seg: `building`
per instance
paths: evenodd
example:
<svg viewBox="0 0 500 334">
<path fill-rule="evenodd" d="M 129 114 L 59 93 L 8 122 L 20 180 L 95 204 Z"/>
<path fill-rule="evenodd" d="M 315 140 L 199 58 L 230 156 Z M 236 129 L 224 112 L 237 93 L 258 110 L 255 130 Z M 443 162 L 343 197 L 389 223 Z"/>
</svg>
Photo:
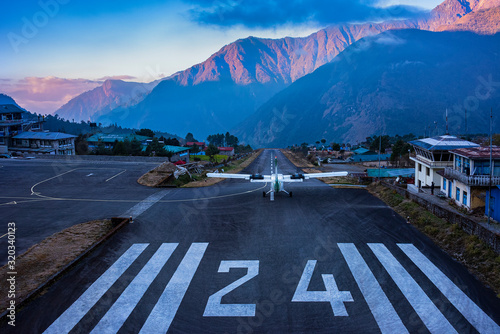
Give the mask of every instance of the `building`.
<svg viewBox="0 0 500 334">
<path fill-rule="evenodd" d="M 441 187 L 441 176 L 437 173 L 444 170 L 447 167 L 453 167 L 453 159 L 452 155 L 449 151 L 454 149 L 479 147 L 479 145 L 450 135 L 445 135 L 436 137 L 427 138 L 411 141 L 410 144 L 414 147 L 416 156 L 409 158 L 415 162 L 415 185 L 409 185 L 407 189 L 415 191 L 423 187 L 430 187 L 433 183 L 436 188 Z"/>
<path fill-rule="evenodd" d="M 218 148 L 220 152 L 219 154 L 221 155 L 225 155 L 229 157 L 235 156 L 234 147 L 218 147 Z"/>
<path fill-rule="evenodd" d="M 106 149 L 113 149 L 115 142 L 124 142 L 127 138 L 130 142 L 135 139 L 139 141 L 144 148 L 151 142 L 151 138 L 146 136 L 142 136 L 130 133 L 131 134 L 109 134 L 99 133 L 93 135 L 87 139 L 88 145 L 90 150 L 95 150 L 98 146 L 101 141 Z"/>
<path fill-rule="evenodd" d="M 38 132 L 26 131 L 28 132 L 23 132 L 12 137 L 12 146 L 9 147 L 9 151 L 13 152 L 33 154 L 70 155 L 75 155 L 75 143 L 74 143 L 76 136 L 57 132 Z"/>
<path fill-rule="evenodd" d="M 457 205 L 473 210 L 481 207 L 485 207 L 486 203 L 487 191 L 490 185 L 494 187 L 500 184 L 500 147 L 496 147 L 492 148 L 493 164 L 490 169 L 490 147 L 471 147 L 451 150 L 453 162 L 452 166 L 446 167 L 442 173 L 443 179 L 440 190 L 449 198 L 453 199 Z"/>
<path fill-rule="evenodd" d="M 11 153 L 44 154 L 67 155 L 75 155 L 75 149 L 74 140 L 76 136 L 63 133 L 43 131 L 43 117 L 40 116 L 36 117 L 28 118 L 28 113 L 24 110 L 13 104 L 0 105 L 0 154 Z"/>
<path fill-rule="evenodd" d="M 200 151 L 204 150 L 206 146 L 205 142 L 187 142 L 185 146 L 189 147 L 198 146 L 198 147 Z"/>
<path fill-rule="evenodd" d="M 12 137 L 26 131 L 41 131 L 42 129 L 41 125 L 44 121 L 40 117 L 32 119 L 27 119 L 27 112 L 24 110 L 13 104 L 7 104 L 3 105 L 0 105 L 0 154 L 8 153 L 9 149 L 12 145 Z"/>
<path fill-rule="evenodd" d="M 187 164 L 190 160 L 190 157 L 189 152 L 190 148 L 188 147 L 173 146 L 169 145 L 165 145 L 164 147 L 166 151 L 172 152 L 174 154 L 173 155 L 170 159 L 170 161 L 177 161 L 181 160 L 186 162 Z"/>
</svg>

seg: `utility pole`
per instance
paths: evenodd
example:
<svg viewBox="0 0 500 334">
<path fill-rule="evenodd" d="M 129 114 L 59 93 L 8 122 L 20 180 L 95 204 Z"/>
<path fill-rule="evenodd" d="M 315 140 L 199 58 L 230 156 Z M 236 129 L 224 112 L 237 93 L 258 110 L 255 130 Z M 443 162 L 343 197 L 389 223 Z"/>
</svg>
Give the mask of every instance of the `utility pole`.
<svg viewBox="0 0 500 334">
<path fill-rule="evenodd" d="M 381 169 L 380 171 L 381 165 L 381 139 L 382 135 L 380 133 L 379 140 L 379 178 L 380 180 Z"/>
<path fill-rule="evenodd" d="M 467 123 L 467 111 L 465 108 L 465 139 L 467 139 L 468 132 Z"/>
<path fill-rule="evenodd" d="M 491 204 L 492 195 L 491 197 L 492 183 L 493 172 L 492 155 L 492 126 L 493 114 L 492 109 L 491 107 L 490 118 L 490 164 L 489 162 L 490 168 L 489 186 L 488 197 L 488 224 L 490 224 L 491 210 Z"/>
</svg>

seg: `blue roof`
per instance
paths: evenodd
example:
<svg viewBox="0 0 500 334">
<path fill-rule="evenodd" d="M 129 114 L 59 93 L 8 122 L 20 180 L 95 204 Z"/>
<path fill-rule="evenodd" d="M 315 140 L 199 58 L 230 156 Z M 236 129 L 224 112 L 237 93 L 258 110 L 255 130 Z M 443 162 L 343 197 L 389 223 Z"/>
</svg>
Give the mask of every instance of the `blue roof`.
<svg viewBox="0 0 500 334">
<path fill-rule="evenodd" d="M 367 169 L 367 172 L 368 176 L 373 177 L 391 177 L 404 176 L 409 177 L 413 176 L 415 172 L 415 168 L 399 169 L 388 169 L 382 168 L 384 169 Z"/>
<path fill-rule="evenodd" d="M 441 136 L 416 140 L 409 142 L 411 145 L 415 146 L 431 151 L 446 151 L 454 149 L 463 148 L 479 147 L 480 145 L 474 143 L 469 141 L 458 138 L 454 136 L 446 135 Z"/>
<path fill-rule="evenodd" d="M 368 149 L 361 147 L 353 151 L 354 153 L 359 154 L 363 154 L 369 151 Z"/>
<path fill-rule="evenodd" d="M 378 161 L 379 160 L 379 156 L 378 154 L 376 155 L 355 155 L 350 157 L 353 161 L 358 162 L 374 161 Z M 380 160 L 384 161 L 389 160 L 391 155 L 389 154 L 380 154 Z"/>
<path fill-rule="evenodd" d="M 64 133 L 56 132 L 36 132 L 26 131 L 28 132 L 23 132 L 13 137 L 15 139 L 29 139 L 50 140 L 56 140 L 63 139 L 76 138 L 76 136 Z"/>
</svg>

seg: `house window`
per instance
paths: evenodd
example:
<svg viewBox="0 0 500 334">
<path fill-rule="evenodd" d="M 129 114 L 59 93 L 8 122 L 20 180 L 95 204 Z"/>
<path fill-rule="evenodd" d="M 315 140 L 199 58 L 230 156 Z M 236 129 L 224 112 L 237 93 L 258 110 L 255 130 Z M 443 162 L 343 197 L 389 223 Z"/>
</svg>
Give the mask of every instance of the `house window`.
<svg viewBox="0 0 500 334">
<path fill-rule="evenodd" d="M 447 190 L 446 189 L 447 180 L 443 178 L 443 190 Z"/>
<path fill-rule="evenodd" d="M 466 191 L 463 191 L 463 199 L 462 203 L 465 205 L 467 205 L 467 197 L 468 195 Z"/>
<path fill-rule="evenodd" d="M 493 176 L 500 176 L 500 160 L 494 160 L 494 163 Z"/>
<path fill-rule="evenodd" d="M 489 161 L 475 161 L 475 171 L 474 175 L 489 175 L 490 171 L 490 166 Z"/>
<path fill-rule="evenodd" d="M 470 175 L 470 159 L 464 158 L 463 161 L 463 173 L 467 174 L 465 175 Z"/>
<path fill-rule="evenodd" d="M 418 171 L 421 172 L 422 170 L 422 165 L 420 164 L 418 164 Z"/>
<path fill-rule="evenodd" d="M 427 176 L 430 176 L 430 168 L 426 167 L 426 172 Z"/>
<path fill-rule="evenodd" d="M 460 188 L 457 187 L 456 190 L 456 200 L 459 201 L 460 201 Z"/>
<path fill-rule="evenodd" d="M 459 171 L 461 171 L 461 157 L 457 155 L 455 155 L 455 169 Z"/>
</svg>

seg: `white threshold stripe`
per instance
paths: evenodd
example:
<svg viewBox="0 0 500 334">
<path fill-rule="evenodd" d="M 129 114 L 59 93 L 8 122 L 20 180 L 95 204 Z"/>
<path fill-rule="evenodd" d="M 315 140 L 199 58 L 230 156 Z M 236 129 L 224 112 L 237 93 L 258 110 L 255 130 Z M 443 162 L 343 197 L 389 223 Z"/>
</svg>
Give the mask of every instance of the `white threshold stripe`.
<svg viewBox="0 0 500 334">
<path fill-rule="evenodd" d="M 338 246 L 344 257 L 375 319 L 382 333 L 409 333 L 404 325 L 373 274 L 354 244 L 350 243 L 339 243 Z"/>
<path fill-rule="evenodd" d="M 169 191 L 167 190 L 163 190 L 157 192 L 152 195 L 151 195 L 124 213 L 123 216 L 128 217 L 130 216 L 135 217 L 139 216 L 160 200 L 165 196 L 166 196 Z"/>
<path fill-rule="evenodd" d="M 124 291 L 92 331 L 91 333 L 99 334 L 100 333 L 117 333 L 141 299 L 146 291 L 158 274 L 170 257 L 178 245 L 178 243 L 163 243 L 160 247 L 130 284 Z"/>
<path fill-rule="evenodd" d="M 383 244 L 368 244 L 368 245 L 389 274 L 422 320 L 425 325 L 431 333 L 458 333 L 448 321 L 433 302 L 411 276 L 389 251 Z"/>
<path fill-rule="evenodd" d="M 168 330 L 174 318 L 202 258 L 209 243 L 193 243 L 186 254 L 164 290 L 157 303 L 154 307 L 142 328 L 139 333 L 166 333 Z"/>
<path fill-rule="evenodd" d="M 398 244 L 399 248 L 407 255 L 444 295 L 475 328 L 480 333 L 500 333 L 500 327 L 489 317 L 462 291 L 412 244 Z"/>
<path fill-rule="evenodd" d="M 133 244 L 115 263 L 92 284 L 71 306 L 44 331 L 44 333 L 55 333 L 53 334 L 67 333 L 72 329 L 98 301 L 106 292 L 130 266 L 144 250 L 149 244 Z"/>
</svg>

